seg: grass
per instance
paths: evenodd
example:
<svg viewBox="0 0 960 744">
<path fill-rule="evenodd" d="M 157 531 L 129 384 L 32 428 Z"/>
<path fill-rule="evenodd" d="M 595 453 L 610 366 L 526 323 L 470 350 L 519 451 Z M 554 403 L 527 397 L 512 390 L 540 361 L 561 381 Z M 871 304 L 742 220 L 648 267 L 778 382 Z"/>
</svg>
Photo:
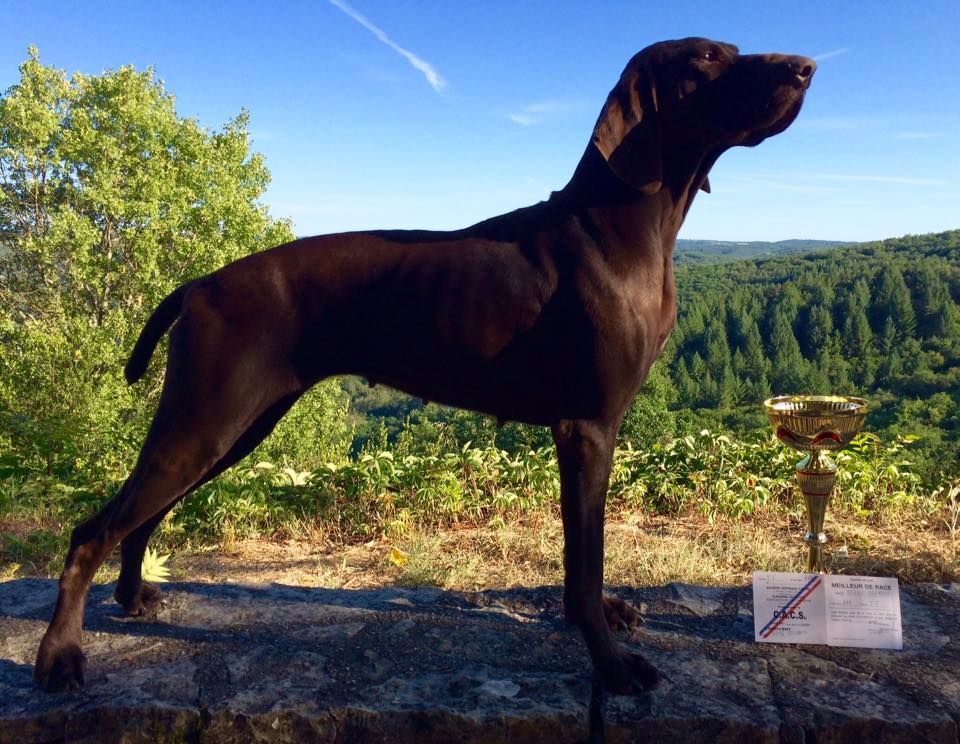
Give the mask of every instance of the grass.
<svg viewBox="0 0 960 744">
<path fill-rule="evenodd" d="M 547 509 L 509 521 L 483 526 L 435 529 L 410 528 L 404 535 L 350 544 L 332 540 L 321 532 L 274 539 L 235 539 L 230 543 L 175 552 L 168 563 L 172 580 L 285 584 L 350 589 L 397 585 L 430 585 L 460 591 L 562 584 L 562 525 L 555 511 Z M 747 519 L 706 519 L 696 514 L 674 519 L 637 512 L 622 512 L 609 515 L 605 537 L 606 583 L 610 586 L 655 586 L 673 582 L 725 586 L 748 584 L 752 570 L 802 571 L 806 553 L 800 520 L 766 512 Z M 960 581 L 960 541 L 940 524 L 873 525 L 845 516 L 828 520 L 828 567 L 831 573 L 897 576 L 903 583 Z M 57 575 L 59 564 L 26 561 L 0 572 L 0 578 Z M 115 580 L 118 566 L 116 555 L 98 572 L 97 582 Z"/>
<path fill-rule="evenodd" d="M 674 519 L 636 513 L 616 515 L 608 520 L 605 536 L 605 578 L 607 585 L 652 586 L 676 581 L 704 585 L 732 585 L 749 583 L 752 571 L 803 571 L 807 550 L 801 539 L 802 525 L 778 515 L 764 515 L 745 520 L 723 518 L 709 521 L 697 515 Z M 547 513 L 500 527 L 481 527 L 425 533 L 417 531 L 391 544 L 410 556 L 404 566 L 370 566 L 381 583 L 429 584 L 459 590 L 562 583 L 562 526 L 556 514 Z M 835 573 L 896 576 L 906 583 L 922 581 L 947 582 L 960 580 L 960 543 L 942 529 L 907 529 L 835 522 L 827 526 L 832 539 L 828 551 L 829 570 Z M 371 548 L 386 552 L 387 543 Z"/>
</svg>

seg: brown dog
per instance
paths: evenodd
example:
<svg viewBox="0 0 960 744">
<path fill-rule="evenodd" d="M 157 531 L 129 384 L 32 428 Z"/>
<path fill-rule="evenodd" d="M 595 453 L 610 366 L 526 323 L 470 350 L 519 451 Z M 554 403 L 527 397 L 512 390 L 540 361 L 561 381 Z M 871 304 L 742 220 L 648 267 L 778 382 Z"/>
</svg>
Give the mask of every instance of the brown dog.
<svg viewBox="0 0 960 744">
<path fill-rule="evenodd" d="M 413 231 L 360 232 L 307 238 L 245 258 L 178 288 L 161 303 L 141 333 L 125 372 L 131 384 L 142 375 L 158 341 L 172 323 L 164 391 L 135 468 L 117 496 L 73 533 L 53 618 L 40 646 L 34 672 L 36 683 L 49 690 L 82 686 L 85 662 L 80 643 L 85 598 L 95 569 L 121 540 L 122 565 L 114 597 L 130 615 L 149 614 L 159 605 L 159 590 L 141 581 L 141 562 L 150 533 L 177 501 L 248 454 L 310 386 L 330 375 L 357 374 L 434 401 L 484 412 L 502 419 L 551 426 L 559 457 L 565 549 L 565 611 L 580 628 L 598 675 L 608 690 L 621 694 L 654 686 L 658 673 L 641 657 L 620 651 L 609 629 L 628 608 L 602 596 L 604 504 L 615 439 L 623 416 L 675 323 L 672 254 L 678 230 L 699 188 L 709 191 L 707 174 L 718 157 L 731 146 L 753 145 L 784 130 L 796 117 L 816 66 L 809 58 L 778 55 L 739 55 L 736 47 L 699 38 L 656 43 L 631 59 L 603 107 L 591 140 L 569 184 L 545 202 L 451 232 Z"/>
</svg>

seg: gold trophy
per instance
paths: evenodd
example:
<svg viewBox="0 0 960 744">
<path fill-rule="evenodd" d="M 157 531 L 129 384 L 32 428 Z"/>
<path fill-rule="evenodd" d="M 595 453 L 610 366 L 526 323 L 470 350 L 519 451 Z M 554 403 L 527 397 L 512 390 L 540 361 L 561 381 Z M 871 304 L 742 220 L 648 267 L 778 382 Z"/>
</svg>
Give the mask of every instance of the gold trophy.
<svg viewBox="0 0 960 744">
<path fill-rule="evenodd" d="M 806 455 L 796 466 L 798 484 L 805 500 L 807 517 L 807 530 L 803 538 L 809 549 L 806 569 L 808 573 L 824 573 L 823 548 L 827 541 L 823 528 L 828 503 L 836 478 L 837 465 L 826 453 L 843 449 L 861 429 L 868 409 L 867 401 L 859 397 L 839 396 L 791 395 L 771 398 L 762 404 L 780 442 Z"/>
</svg>

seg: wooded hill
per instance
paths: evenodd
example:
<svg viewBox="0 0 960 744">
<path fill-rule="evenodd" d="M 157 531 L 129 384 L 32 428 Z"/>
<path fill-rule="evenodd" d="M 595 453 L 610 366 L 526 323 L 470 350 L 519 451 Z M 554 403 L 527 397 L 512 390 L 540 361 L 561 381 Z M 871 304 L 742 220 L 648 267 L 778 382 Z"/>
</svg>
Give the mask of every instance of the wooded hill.
<svg viewBox="0 0 960 744">
<path fill-rule="evenodd" d="M 682 265 L 702 263 L 714 263 L 722 261 L 802 254 L 808 252 L 852 245 L 846 242 L 815 240 L 803 240 L 793 239 L 774 242 L 758 241 L 726 241 L 679 239 L 676 244 L 674 259 L 676 265 Z"/>
<path fill-rule="evenodd" d="M 780 391 L 885 390 L 914 398 L 957 389 L 960 355 L 960 230 L 945 233 L 908 237 L 800 256 L 735 262 L 677 269 L 679 319 L 666 352 L 680 405 L 692 407 L 726 407 L 746 399 L 756 400 Z"/>
<path fill-rule="evenodd" d="M 673 406 L 679 409 L 708 409 L 734 413 L 740 406 L 756 407 L 763 398 L 780 393 L 847 393 L 870 397 L 875 410 L 869 424 L 917 434 L 956 447 L 960 386 L 960 230 L 881 241 L 801 255 L 677 269 L 679 320 L 665 355 L 676 396 Z"/>
</svg>

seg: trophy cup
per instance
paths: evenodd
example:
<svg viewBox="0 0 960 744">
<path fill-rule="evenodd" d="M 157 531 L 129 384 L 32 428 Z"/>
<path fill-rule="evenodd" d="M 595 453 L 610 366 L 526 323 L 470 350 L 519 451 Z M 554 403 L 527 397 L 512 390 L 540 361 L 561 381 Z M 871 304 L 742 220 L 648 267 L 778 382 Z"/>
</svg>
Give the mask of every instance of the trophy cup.
<svg viewBox="0 0 960 744">
<path fill-rule="evenodd" d="M 836 478 L 837 466 L 827 453 L 843 449 L 861 429 L 868 409 L 867 401 L 861 398 L 844 396 L 789 395 L 770 398 L 763 405 L 778 440 L 806 456 L 796 465 L 797 480 L 806 505 L 807 527 L 804 539 L 809 548 L 806 569 L 807 573 L 824 573 L 823 548 L 827 541 L 823 528 L 828 503 Z"/>
</svg>

